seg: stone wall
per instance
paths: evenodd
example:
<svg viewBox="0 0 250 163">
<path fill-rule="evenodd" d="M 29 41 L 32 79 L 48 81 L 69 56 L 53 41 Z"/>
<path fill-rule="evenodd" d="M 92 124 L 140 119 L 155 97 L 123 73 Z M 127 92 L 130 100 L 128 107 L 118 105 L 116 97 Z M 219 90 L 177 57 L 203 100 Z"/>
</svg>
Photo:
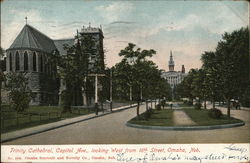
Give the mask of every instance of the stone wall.
<svg viewBox="0 0 250 163">
<path fill-rule="evenodd" d="M 7 51 L 6 68 L 7 72 L 14 72 L 23 73 L 27 76 L 29 80 L 28 85 L 34 95 L 30 105 L 57 105 L 58 103 L 58 96 L 59 82 L 57 78 L 56 77 L 56 65 L 52 64 L 49 60 L 49 56 L 50 54 L 39 51 L 36 51 L 28 49 L 18 49 L 14 50 L 11 50 Z M 24 70 L 24 55 L 25 51 L 28 55 L 28 70 Z M 19 61 L 20 69 L 16 71 L 16 52 L 20 53 L 19 54 Z M 35 54 L 36 56 L 36 65 L 35 63 L 36 68 L 34 70 L 33 65 L 33 58 Z M 12 69 L 10 69 L 10 52 L 12 55 Z"/>
</svg>

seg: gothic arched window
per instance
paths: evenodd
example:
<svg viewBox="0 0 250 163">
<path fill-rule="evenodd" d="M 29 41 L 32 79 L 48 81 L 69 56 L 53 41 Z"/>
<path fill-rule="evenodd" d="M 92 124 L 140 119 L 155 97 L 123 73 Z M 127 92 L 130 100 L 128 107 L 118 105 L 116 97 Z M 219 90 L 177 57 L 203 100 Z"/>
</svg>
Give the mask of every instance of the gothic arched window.
<svg viewBox="0 0 250 163">
<path fill-rule="evenodd" d="M 40 55 L 40 71 L 43 72 L 43 57 L 44 56 Z"/>
<path fill-rule="evenodd" d="M 34 51 L 33 56 L 33 71 L 37 71 L 37 69 L 36 64 L 37 66 L 36 61 L 36 53 Z"/>
<path fill-rule="evenodd" d="M 17 50 L 15 58 L 16 66 L 16 70 L 20 70 L 20 63 L 19 60 L 20 62 L 19 55 L 18 51 Z"/>
<path fill-rule="evenodd" d="M 12 71 L 12 53 L 9 53 L 9 70 Z"/>
<path fill-rule="evenodd" d="M 25 50 L 24 57 L 24 71 L 28 71 L 28 54 Z"/>
</svg>

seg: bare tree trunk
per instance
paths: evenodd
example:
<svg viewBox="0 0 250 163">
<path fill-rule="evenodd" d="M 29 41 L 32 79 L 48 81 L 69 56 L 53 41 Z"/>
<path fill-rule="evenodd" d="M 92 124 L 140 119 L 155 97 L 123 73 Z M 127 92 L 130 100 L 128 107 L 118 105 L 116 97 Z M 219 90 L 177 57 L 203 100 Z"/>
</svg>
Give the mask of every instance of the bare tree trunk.
<svg viewBox="0 0 250 163">
<path fill-rule="evenodd" d="M 148 100 L 144 101 L 146 102 L 146 110 L 148 110 Z"/>
<path fill-rule="evenodd" d="M 206 100 L 204 100 L 204 109 L 207 109 L 206 104 Z"/>
<path fill-rule="evenodd" d="M 212 108 L 215 109 L 215 101 L 213 97 L 212 104 Z"/>
<path fill-rule="evenodd" d="M 138 100 L 137 103 L 137 119 L 140 119 L 139 111 L 140 105 L 140 100 Z"/>
<path fill-rule="evenodd" d="M 230 99 L 228 99 L 227 102 L 227 116 L 230 117 L 230 109 L 231 111 L 230 104 Z"/>
<path fill-rule="evenodd" d="M 102 103 L 101 101 L 101 109 L 104 114 L 104 112 L 103 101 Z"/>
<path fill-rule="evenodd" d="M 0 78 L 0 107 L 1 109 L 2 99 L 1 93 L 2 89 L 2 80 Z"/>
</svg>

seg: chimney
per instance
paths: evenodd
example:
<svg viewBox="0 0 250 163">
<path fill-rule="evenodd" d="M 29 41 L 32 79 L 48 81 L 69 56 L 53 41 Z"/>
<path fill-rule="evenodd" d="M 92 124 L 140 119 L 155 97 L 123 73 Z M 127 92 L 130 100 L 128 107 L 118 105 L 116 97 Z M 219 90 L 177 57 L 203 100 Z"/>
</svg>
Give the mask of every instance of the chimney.
<svg viewBox="0 0 250 163">
<path fill-rule="evenodd" d="M 182 65 L 182 69 L 181 72 L 184 73 L 185 73 L 185 69 L 184 65 Z"/>
</svg>

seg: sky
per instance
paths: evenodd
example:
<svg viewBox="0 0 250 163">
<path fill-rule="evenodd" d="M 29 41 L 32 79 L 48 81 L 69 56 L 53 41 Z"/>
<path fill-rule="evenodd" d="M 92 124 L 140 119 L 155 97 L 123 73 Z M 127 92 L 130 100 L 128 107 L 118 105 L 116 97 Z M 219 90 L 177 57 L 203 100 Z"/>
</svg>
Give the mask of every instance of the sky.
<svg viewBox="0 0 250 163">
<path fill-rule="evenodd" d="M 30 0 L 5 0 L 1 2 L 1 47 L 7 50 L 25 24 L 25 17 L 28 16 L 28 24 L 34 27 L 52 39 L 73 38 L 78 28 L 79 31 L 83 26 L 89 26 L 90 22 L 92 27 L 102 27 L 104 35 L 105 61 L 108 67 L 112 66 L 119 62 L 121 59 L 118 55 L 121 49 L 123 49 L 127 46 L 128 42 L 132 42 L 142 49 L 152 49 L 156 50 L 157 54 L 151 58 L 160 68 L 168 71 L 168 63 L 170 54 L 170 50 L 172 50 L 176 71 L 180 71 L 183 64 L 187 71 L 192 68 L 199 68 L 202 64 L 200 60 L 201 54 L 205 51 L 214 51 L 223 33 L 233 31 L 249 25 L 248 9 L 248 1 L 230 1 L 226 0 L 222 1 L 191 1 L 145 0 L 127 0 L 52 0 L 38 0 L 34 1 Z"/>
</svg>

